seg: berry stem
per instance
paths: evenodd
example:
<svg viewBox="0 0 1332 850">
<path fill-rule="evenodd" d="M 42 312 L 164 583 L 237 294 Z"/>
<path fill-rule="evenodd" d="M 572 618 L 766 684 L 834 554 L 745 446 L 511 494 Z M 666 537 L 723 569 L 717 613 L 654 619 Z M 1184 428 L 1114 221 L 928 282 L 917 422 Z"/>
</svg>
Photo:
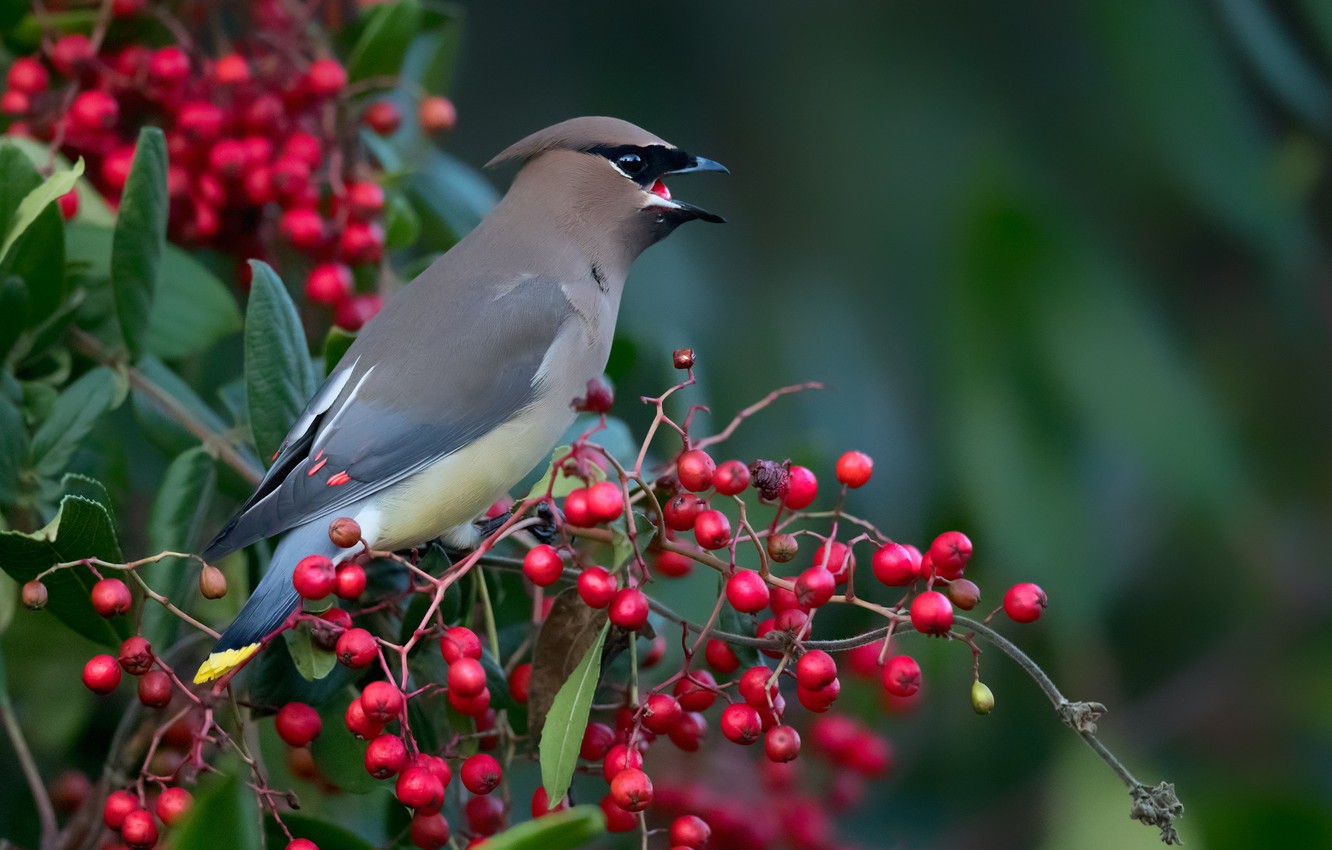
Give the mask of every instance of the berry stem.
<svg viewBox="0 0 1332 850">
<path fill-rule="evenodd" d="M 820 382 L 811 381 L 799 384 L 782 387 L 772 391 L 758 401 L 739 411 L 722 431 L 698 441 L 692 448 L 704 449 L 729 439 L 735 431 L 745 420 L 758 413 L 784 395 L 811 390 L 822 390 L 825 386 Z"/>
</svg>

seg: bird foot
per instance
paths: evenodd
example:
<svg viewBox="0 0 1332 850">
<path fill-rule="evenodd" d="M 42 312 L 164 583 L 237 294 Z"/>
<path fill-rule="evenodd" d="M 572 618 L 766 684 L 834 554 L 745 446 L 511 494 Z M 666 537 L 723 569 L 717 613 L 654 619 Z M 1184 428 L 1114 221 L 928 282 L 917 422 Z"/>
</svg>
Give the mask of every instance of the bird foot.
<svg viewBox="0 0 1332 850">
<path fill-rule="evenodd" d="M 554 513 L 548 502 L 539 502 L 535 510 L 535 515 L 541 522 L 525 529 L 530 533 L 540 542 L 548 544 L 555 539 L 559 527 Z M 475 524 L 481 539 L 486 539 L 506 523 L 512 517 L 512 510 L 503 514 L 480 521 Z"/>
</svg>

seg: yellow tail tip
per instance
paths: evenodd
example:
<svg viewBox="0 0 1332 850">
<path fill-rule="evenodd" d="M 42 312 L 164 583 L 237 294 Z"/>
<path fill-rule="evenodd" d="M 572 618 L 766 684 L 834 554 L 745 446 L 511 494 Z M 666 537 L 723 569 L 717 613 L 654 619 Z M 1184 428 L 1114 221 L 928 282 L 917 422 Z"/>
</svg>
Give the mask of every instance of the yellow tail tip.
<svg viewBox="0 0 1332 850">
<path fill-rule="evenodd" d="M 236 649 L 230 649 L 210 654 L 200 667 L 193 679 L 194 684 L 203 684 L 217 679 L 248 661 L 260 648 L 261 644 L 255 643 Z"/>
</svg>

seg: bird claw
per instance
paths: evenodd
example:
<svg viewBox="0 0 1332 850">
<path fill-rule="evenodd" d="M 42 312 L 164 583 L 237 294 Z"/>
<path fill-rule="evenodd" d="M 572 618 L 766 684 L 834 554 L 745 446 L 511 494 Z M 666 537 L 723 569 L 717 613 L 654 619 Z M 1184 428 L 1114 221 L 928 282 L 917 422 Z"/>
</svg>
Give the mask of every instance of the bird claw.
<svg viewBox="0 0 1332 850">
<path fill-rule="evenodd" d="M 537 518 L 541 520 L 540 524 L 529 527 L 528 531 L 542 544 L 549 544 L 554 541 L 558 532 L 558 523 L 554 512 L 549 502 L 543 501 L 537 504 L 535 511 Z"/>
</svg>

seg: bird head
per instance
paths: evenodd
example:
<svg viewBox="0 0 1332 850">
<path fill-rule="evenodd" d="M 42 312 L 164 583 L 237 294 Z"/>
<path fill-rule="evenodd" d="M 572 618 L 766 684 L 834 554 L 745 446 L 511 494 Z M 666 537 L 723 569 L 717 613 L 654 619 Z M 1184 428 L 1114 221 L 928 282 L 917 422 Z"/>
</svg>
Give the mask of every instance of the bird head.
<svg viewBox="0 0 1332 850">
<path fill-rule="evenodd" d="M 724 218 L 673 196 L 665 181 L 671 176 L 702 171 L 728 172 L 718 162 L 690 154 L 627 121 L 606 117 L 583 117 L 568 120 L 536 132 L 511 146 L 487 163 L 487 168 L 513 160 L 523 163 L 513 187 L 528 196 L 539 193 L 560 210 L 560 215 L 578 226 L 616 234 L 639 251 L 664 237 L 681 224 L 694 219 L 720 223 Z"/>
</svg>

